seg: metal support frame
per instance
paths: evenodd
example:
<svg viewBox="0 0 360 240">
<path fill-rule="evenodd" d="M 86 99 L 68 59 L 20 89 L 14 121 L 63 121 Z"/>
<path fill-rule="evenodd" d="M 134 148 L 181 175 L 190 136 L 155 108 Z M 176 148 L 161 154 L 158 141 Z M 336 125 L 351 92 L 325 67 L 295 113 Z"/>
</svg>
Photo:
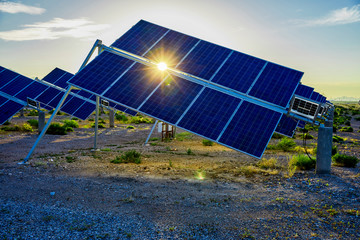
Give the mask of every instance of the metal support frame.
<svg viewBox="0 0 360 240">
<path fill-rule="evenodd" d="M 40 141 L 46 132 L 50 125 L 52 121 L 60 109 L 65 100 L 71 91 L 73 87 L 71 86 L 70 85 L 67 89 L 67 90 L 52 114 L 47 123 L 41 132 L 33 146 L 28 154 L 22 162 L 18 164 L 25 164 L 30 158 L 33 152 Z"/>
<path fill-rule="evenodd" d="M 159 120 L 156 120 L 147 138 L 144 144 L 144 146 L 146 146 L 150 138 L 150 137 L 155 129 L 156 126 Z"/>
<path fill-rule="evenodd" d="M 79 70 L 79 71 L 83 69 L 87 64 L 90 59 L 96 48 L 97 47 L 99 48 L 98 53 L 100 54 L 102 50 L 100 52 L 100 46 L 102 46 L 102 41 L 98 39 L 97 39 L 94 44 L 84 61 Z"/>
</svg>

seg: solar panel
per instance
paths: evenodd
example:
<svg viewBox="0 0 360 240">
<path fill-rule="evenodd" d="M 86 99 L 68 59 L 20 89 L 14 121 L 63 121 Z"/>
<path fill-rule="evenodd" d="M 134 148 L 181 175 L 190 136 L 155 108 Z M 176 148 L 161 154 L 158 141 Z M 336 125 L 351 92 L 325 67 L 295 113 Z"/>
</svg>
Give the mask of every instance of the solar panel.
<svg viewBox="0 0 360 240">
<path fill-rule="evenodd" d="M 318 96 L 319 98 L 319 93 L 318 93 L 314 91 L 310 97 L 310 99 L 315 100 L 313 101 L 317 101 Z"/>
<path fill-rule="evenodd" d="M 219 77 L 214 77 L 214 82 L 218 83 L 257 98 L 273 103 L 282 107 L 287 107 L 294 92 L 303 74 L 304 73 L 272 63 L 265 64 L 266 61 L 231 50 L 227 48 L 174 31 L 143 20 L 141 20 L 120 38 L 111 45 L 138 55 L 143 55 L 146 49 L 153 48 L 145 56 L 152 60 L 157 61 L 165 54 L 156 54 L 156 52 L 173 54 L 175 56 L 183 56 L 186 51 L 193 46 L 195 48 L 188 54 L 187 59 L 176 68 L 182 71 L 208 80 L 213 75 L 220 65 L 224 65 L 224 69 L 219 72 Z M 161 51 L 156 51 L 156 49 L 161 49 Z M 175 44 L 173 39 L 177 40 Z M 176 38 L 171 36 L 176 35 Z"/>
<path fill-rule="evenodd" d="M 24 106 L 24 105 L 18 103 L 7 99 L 7 98 L 0 96 L 0 113 L 1 111 L 0 118 L 0 125 L 4 124 L 7 121 L 14 115 L 21 110 Z"/>
<path fill-rule="evenodd" d="M 299 121 L 290 117 L 289 117 L 284 114 L 283 114 L 277 127 L 275 131 L 280 134 L 290 137 L 292 137 L 294 134 Z"/>
<path fill-rule="evenodd" d="M 314 88 L 301 84 L 299 84 L 298 88 L 296 90 L 295 94 L 306 98 L 310 98 L 310 95 L 311 97 L 313 90 L 314 92 Z"/>
</svg>

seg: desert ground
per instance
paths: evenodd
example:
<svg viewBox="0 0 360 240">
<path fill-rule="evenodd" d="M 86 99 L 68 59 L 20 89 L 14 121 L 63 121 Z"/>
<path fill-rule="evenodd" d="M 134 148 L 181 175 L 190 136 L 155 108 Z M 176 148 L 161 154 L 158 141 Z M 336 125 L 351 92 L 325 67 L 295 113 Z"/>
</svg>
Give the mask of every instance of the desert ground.
<svg viewBox="0 0 360 240">
<path fill-rule="evenodd" d="M 205 146 L 202 138 L 178 129 L 174 139 L 161 142 L 161 135 L 156 130 L 152 135 L 148 145 L 143 145 L 152 127 L 152 123 L 126 123 L 116 120 L 114 128 L 108 128 L 108 114 L 101 114 L 105 128 L 99 129 L 97 151 L 93 151 L 94 131 L 90 126 L 93 122 L 94 116 L 85 121 L 76 120 L 80 126 L 66 135 L 45 135 L 27 165 L 18 165 L 30 150 L 38 135 L 35 126 L 33 131 L 0 131 L 0 239 L 360 239 L 360 163 L 354 169 L 332 165 L 331 174 L 317 175 L 314 169 L 304 170 L 292 168 L 289 164 L 294 155 L 304 154 L 305 149 L 315 158 L 314 150 L 317 140 L 316 128 L 308 131 L 315 139 L 308 139 L 304 148 L 302 133 L 297 131 L 293 140 L 297 146 L 285 151 L 269 147 L 261 160 L 254 158 L 219 145 Z M 360 158 L 359 114 L 351 116 L 350 122 L 353 132 L 335 132 L 343 141 L 334 144 L 340 153 Z M 131 150 L 141 154 L 141 163 L 112 163 Z M 37 116 L 17 116 L 11 120 L 10 126 L 16 125 L 21 126 Z M 59 123 L 72 117 L 62 114 L 54 119 Z M 281 139 L 273 138 L 269 143 L 274 147 Z"/>
</svg>

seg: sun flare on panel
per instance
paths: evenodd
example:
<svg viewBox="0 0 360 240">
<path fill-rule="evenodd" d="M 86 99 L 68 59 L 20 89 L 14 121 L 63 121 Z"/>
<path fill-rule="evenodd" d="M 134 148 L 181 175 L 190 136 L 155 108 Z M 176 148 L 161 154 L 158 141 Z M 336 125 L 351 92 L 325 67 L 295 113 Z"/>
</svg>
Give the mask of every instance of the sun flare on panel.
<svg viewBox="0 0 360 240">
<path fill-rule="evenodd" d="M 167 64 L 165 62 L 161 62 L 157 64 L 158 69 L 161 71 L 163 71 L 167 69 Z"/>
</svg>

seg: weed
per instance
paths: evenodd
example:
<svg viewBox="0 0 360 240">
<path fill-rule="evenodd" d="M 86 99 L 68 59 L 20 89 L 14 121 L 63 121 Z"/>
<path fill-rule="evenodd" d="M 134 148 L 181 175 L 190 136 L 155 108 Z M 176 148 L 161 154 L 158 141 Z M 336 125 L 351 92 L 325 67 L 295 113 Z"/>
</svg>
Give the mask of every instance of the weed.
<svg viewBox="0 0 360 240">
<path fill-rule="evenodd" d="M 132 197 L 129 197 L 125 198 L 118 200 L 125 203 L 130 203 L 134 202 L 134 199 Z"/>
<path fill-rule="evenodd" d="M 63 121 L 64 125 L 62 126 L 66 127 L 77 128 L 79 127 L 79 124 L 74 120 L 65 120 Z"/>
<path fill-rule="evenodd" d="M 176 134 L 176 140 L 180 141 L 184 141 L 186 139 L 190 139 L 192 135 L 191 133 L 187 132 L 181 132 L 183 133 Z"/>
<path fill-rule="evenodd" d="M 354 131 L 352 127 L 342 127 L 342 128 L 338 130 L 341 132 L 353 132 Z"/>
<path fill-rule="evenodd" d="M 344 142 L 344 138 L 340 137 L 341 136 L 334 135 L 333 138 L 333 142 L 337 143 L 341 143 Z"/>
<path fill-rule="evenodd" d="M 273 139 L 281 139 L 284 137 L 280 134 L 275 132 L 274 133 L 272 136 Z"/>
<path fill-rule="evenodd" d="M 101 150 L 101 151 L 108 152 L 112 151 L 111 150 L 110 148 L 104 148 L 102 149 Z"/>
<path fill-rule="evenodd" d="M 332 159 L 336 166 L 346 167 L 350 167 L 352 168 L 356 167 L 357 163 L 360 161 L 357 157 L 353 156 L 349 156 L 344 154 L 340 154 L 338 153 L 334 155 Z"/>
<path fill-rule="evenodd" d="M 39 128 L 38 127 L 38 120 L 34 119 L 29 119 L 27 122 L 33 127 Z"/>
<path fill-rule="evenodd" d="M 304 133 L 304 138 L 309 140 L 314 139 L 314 137 L 308 133 L 306 133 L 305 135 Z"/>
<path fill-rule="evenodd" d="M 29 132 L 33 132 L 33 129 L 31 125 L 27 123 L 24 123 L 22 127 L 21 128 L 22 131 Z"/>
<path fill-rule="evenodd" d="M 72 117 L 71 120 L 78 120 L 80 119 L 76 117 Z"/>
<path fill-rule="evenodd" d="M 129 129 L 135 129 L 135 127 L 131 125 L 130 125 L 125 128 Z"/>
<path fill-rule="evenodd" d="M 70 128 L 65 127 L 59 123 L 51 123 L 46 133 L 48 134 L 55 135 L 66 135 L 69 129 Z"/>
<path fill-rule="evenodd" d="M 151 118 L 140 116 L 134 116 L 128 121 L 131 123 L 137 124 L 144 123 L 152 123 L 155 121 Z"/>
<path fill-rule="evenodd" d="M 160 139 L 156 137 L 153 138 L 150 138 L 149 141 L 158 141 Z"/>
<path fill-rule="evenodd" d="M 250 165 L 251 166 L 244 166 L 239 168 L 239 174 L 245 175 L 247 177 L 253 177 L 254 175 L 259 173 L 260 171 L 260 169 L 254 166 Z"/>
<path fill-rule="evenodd" d="M 271 159 L 262 159 L 257 163 L 257 167 L 264 169 L 268 169 L 273 168 L 271 169 L 277 168 L 277 159 L 273 158 L 269 158 Z"/>
<path fill-rule="evenodd" d="M 195 155 L 190 148 L 188 148 L 186 153 L 188 154 L 186 155 Z"/>
<path fill-rule="evenodd" d="M 104 124 L 99 122 L 98 123 L 98 128 L 105 128 Z M 91 126 L 93 128 L 95 128 L 95 123 L 92 123 Z"/>
<path fill-rule="evenodd" d="M 115 159 L 111 160 L 111 163 L 133 163 L 140 164 L 141 162 L 141 153 L 140 153 L 135 150 L 131 150 L 126 152 L 120 156 L 117 156 Z"/>
<path fill-rule="evenodd" d="M 316 162 L 316 160 L 315 159 L 311 159 L 306 155 L 300 155 L 300 154 L 292 157 L 289 162 L 289 166 L 291 167 L 296 166 L 297 169 L 304 170 L 309 170 L 315 168 Z"/>
<path fill-rule="evenodd" d="M 128 117 L 126 115 L 122 114 L 116 114 L 115 117 L 118 121 L 123 122 L 128 122 Z"/>
<path fill-rule="evenodd" d="M 70 163 L 75 162 L 75 157 L 71 156 L 66 156 L 66 162 Z"/>
<path fill-rule="evenodd" d="M 202 142 L 203 145 L 206 146 L 213 146 L 214 142 L 210 141 L 212 140 L 203 139 Z"/>
<path fill-rule="evenodd" d="M 171 160 L 169 160 L 169 167 L 171 168 L 175 167 L 174 166 Z"/>
<path fill-rule="evenodd" d="M 12 125 L 14 126 L 6 126 L 1 128 L 1 130 L 6 131 L 20 131 L 21 129 L 21 127 L 17 125 Z"/>
<path fill-rule="evenodd" d="M 295 144 L 294 140 L 287 138 L 282 138 L 280 142 L 277 145 L 278 148 L 286 152 L 291 150 L 296 146 L 296 142 Z"/>
<path fill-rule="evenodd" d="M 148 143 L 152 146 L 155 146 L 159 144 L 157 143 L 151 142 L 153 143 Z"/>
<path fill-rule="evenodd" d="M 38 111 L 33 109 L 32 110 L 31 109 L 27 115 L 28 116 L 38 116 Z"/>
</svg>

